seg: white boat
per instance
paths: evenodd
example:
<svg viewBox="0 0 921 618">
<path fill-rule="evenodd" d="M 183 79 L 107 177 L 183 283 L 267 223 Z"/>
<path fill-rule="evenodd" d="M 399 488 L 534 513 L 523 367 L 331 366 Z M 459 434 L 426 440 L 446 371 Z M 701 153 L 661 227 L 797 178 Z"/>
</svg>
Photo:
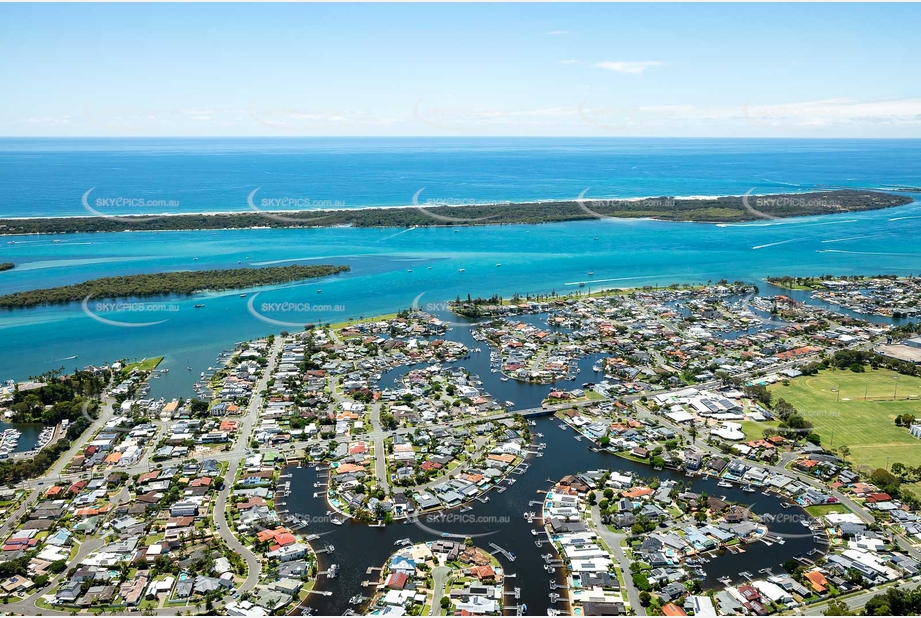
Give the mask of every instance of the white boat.
<svg viewBox="0 0 921 618">
<path fill-rule="evenodd" d="M 465 272 L 465 269 L 464 268 L 460 268 L 459 270 L 458 268 L 458 272 L 461 273 Z"/>
<path fill-rule="evenodd" d="M 725 488 L 729 488 L 733 487 L 733 485 L 727 481 L 723 480 L 717 483 L 717 486 Z"/>
</svg>

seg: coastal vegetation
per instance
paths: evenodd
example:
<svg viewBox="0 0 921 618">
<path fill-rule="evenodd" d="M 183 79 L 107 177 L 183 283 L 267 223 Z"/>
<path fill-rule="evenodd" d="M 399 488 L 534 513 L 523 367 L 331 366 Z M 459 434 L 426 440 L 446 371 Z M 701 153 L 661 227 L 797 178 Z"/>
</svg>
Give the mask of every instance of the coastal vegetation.
<svg viewBox="0 0 921 618">
<path fill-rule="evenodd" d="M 0 263 L 0 272 L 13 269 L 16 265 L 13 263 L 8 262 L 6 263 Z"/>
<path fill-rule="evenodd" d="M 21 292 L 0 296 L 0 307 L 10 309 L 52 304 L 60 304 L 83 300 L 88 297 L 100 299 L 137 298 L 168 295 L 185 296 L 208 290 L 232 290 L 284 283 L 333 275 L 350 270 L 349 266 L 325 265 L 293 265 L 280 267 L 171 272 L 99 278 L 72 285 Z"/>
<path fill-rule="evenodd" d="M 73 441 L 79 438 L 96 417 L 99 403 L 96 398 L 102 393 L 110 377 L 109 372 L 77 371 L 70 375 L 62 375 L 62 370 L 53 370 L 41 375 L 31 377 L 31 381 L 43 385 L 26 390 L 15 389 L 10 407 L 11 421 L 21 423 L 39 423 L 54 425 L 66 419 L 69 423 L 65 434 L 29 459 L 9 459 L 0 461 L 0 484 L 11 485 L 24 480 L 41 476 L 53 465 L 61 455 L 69 450 Z"/>
<path fill-rule="evenodd" d="M 283 216 L 253 211 L 230 213 L 169 215 L 157 217 L 137 216 L 0 219 L 0 233 L 10 235 L 53 233 L 234 229 L 266 227 L 281 228 L 349 226 L 358 227 L 436 227 L 441 226 L 535 224 L 608 218 L 649 218 L 672 221 L 724 223 L 747 221 L 767 217 L 788 217 L 831 214 L 881 209 L 904 205 L 913 202 L 911 197 L 875 191 L 838 190 L 831 191 L 764 196 L 730 196 L 693 199 L 664 197 L 641 199 L 608 199 L 511 204 L 507 203 L 454 206 L 437 205 L 400 208 L 363 208 L 332 210 L 285 211 Z"/>
<path fill-rule="evenodd" d="M 11 486 L 24 480 L 42 476 L 57 460 L 61 455 L 69 450 L 73 441 L 79 438 L 93 422 L 81 413 L 68 427 L 65 436 L 46 447 L 33 457 L 28 459 L 10 459 L 0 461 L 0 484 Z M 95 417 L 98 403 L 90 400 L 87 410 L 88 415 Z"/>
<path fill-rule="evenodd" d="M 88 371 L 77 371 L 71 375 L 61 376 L 59 371 L 52 371 L 33 379 L 38 383 L 44 383 L 40 387 L 27 390 L 15 389 L 10 410 L 12 423 L 42 423 L 48 425 L 56 424 L 62 420 L 74 421 L 82 415 L 82 407 L 86 399 L 94 398 L 102 393 L 108 378 L 108 372 L 95 373 Z"/>
</svg>

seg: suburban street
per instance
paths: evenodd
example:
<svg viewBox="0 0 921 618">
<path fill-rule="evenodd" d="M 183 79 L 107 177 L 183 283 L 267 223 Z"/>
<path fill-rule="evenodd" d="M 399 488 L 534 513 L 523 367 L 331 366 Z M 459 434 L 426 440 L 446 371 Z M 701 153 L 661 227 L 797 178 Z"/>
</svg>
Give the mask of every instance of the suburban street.
<svg viewBox="0 0 921 618">
<path fill-rule="evenodd" d="M 886 589 L 877 589 L 866 591 L 856 595 L 846 597 L 838 600 L 844 603 L 852 610 L 856 610 L 861 608 L 874 596 L 883 593 Z M 796 615 L 805 615 L 812 616 L 823 615 L 828 606 L 828 602 L 824 601 L 809 606 L 803 610 L 792 613 Z M 921 586 L 921 582 L 913 582 L 902 583 L 900 587 L 905 590 L 913 590 Z"/>
<path fill-rule="evenodd" d="M 212 512 L 216 532 L 229 547 L 243 558 L 247 566 L 247 578 L 238 588 L 241 593 L 251 590 L 259 583 L 262 570 L 262 559 L 238 540 L 227 517 L 227 510 L 235 480 L 242 462 L 250 451 L 249 446 L 263 406 L 265 389 L 278 363 L 284 342 L 278 337 L 267 354 L 268 363 L 254 386 L 250 402 L 240 420 L 236 441 L 227 451 L 217 450 L 206 457 L 227 464 L 224 485 L 215 495 Z M 373 442 L 375 461 L 374 475 L 379 486 L 389 493 L 391 488 L 387 472 L 385 440 L 390 437 L 412 433 L 415 428 L 384 429 L 381 423 L 381 403 L 370 404 L 370 432 L 360 434 L 360 439 Z M 64 483 L 87 477 L 86 473 L 64 473 L 65 466 L 84 448 L 86 440 L 96 434 L 115 414 L 114 400 L 104 395 L 99 415 L 83 435 L 52 466 L 44 478 Z M 624 575 L 625 593 L 637 615 L 646 615 L 630 577 L 629 562 L 620 544 L 625 535 L 612 532 L 601 522 L 599 506 L 595 505 L 591 511 L 591 521 L 597 532 L 611 550 Z M 785 467 L 796 455 L 785 453 L 779 465 L 749 462 L 775 472 L 792 476 L 832 495 L 866 522 L 874 522 L 873 515 L 846 495 L 826 487 L 817 480 Z M 550 414 L 556 411 L 597 405 L 599 401 L 583 401 L 523 410 L 502 411 L 482 416 L 430 425 L 427 429 L 449 429 L 489 420 L 498 420 L 518 414 Z M 0 527 L 0 534 L 7 534 L 14 523 L 33 507 L 47 487 L 48 481 L 34 480 L 23 484 L 31 491 Z M 41 608 L 35 604 L 43 593 L 53 589 L 65 574 L 58 574 L 44 587 L 23 600 L 8 605 L 9 611 L 27 614 L 41 612 L 45 614 L 64 615 L 69 613 Z M 653 414 L 640 402 L 641 394 L 624 398 L 635 404 L 638 418 L 653 420 L 671 429 L 692 443 L 687 426 L 674 423 L 665 417 Z M 434 587 L 432 615 L 438 614 L 438 606 L 450 568 L 438 567 L 433 571 Z M 328 441 L 318 437 L 310 440 L 295 442 L 282 447 L 282 453 L 296 453 L 316 445 L 342 441 L 336 438 Z M 149 458 L 152 449 L 146 449 L 143 457 L 134 465 L 117 469 L 130 475 L 152 470 Z M 465 461 L 433 481 L 415 487 L 416 491 L 424 490 L 460 474 L 469 466 Z M 74 565 L 103 545 L 98 539 L 90 539 L 80 545 Z M 921 559 L 921 553 L 902 536 L 893 534 L 894 541 L 914 558 Z M 845 599 L 849 606 L 857 608 L 878 592 L 871 591 Z M 482 455 L 486 440 L 477 439 L 473 453 L 466 455 L 470 462 Z M 113 497 L 113 504 L 126 503 L 130 497 L 126 487 Z M 696 446 L 714 455 L 722 455 L 721 451 L 701 441 L 693 440 Z M 776 371 L 805 362 L 801 360 L 776 364 L 767 371 Z M 821 603 L 804 610 L 807 615 L 822 614 L 825 604 Z M 179 614 L 185 607 L 159 608 L 158 614 Z M 332 391 L 335 404 L 347 401 L 334 385 Z M 683 387 L 645 394 L 671 394 L 688 388 Z M 160 465 L 181 464 L 186 457 L 163 461 Z M 700 389 L 717 387 L 720 383 L 714 381 L 697 385 Z"/>
<path fill-rule="evenodd" d="M 591 509 L 591 517 L 592 525 L 599 536 L 613 553 L 623 575 L 624 583 L 628 599 L 635 615 L 646 615 L 645 609 L 640 602 L 639 591 L 633 583 L 629 567 L 630 563 L 620 543 L 627 535 L 610 531 L 606 525 L 601 521 L 600 508 L 596 503 Z"/>
<path fill-rule="evenodd" d="M 257 556 L 237 539 L 227 519 L 226 512 L 227 505 L 241 461 L 245 454 L 263 402 L 263 393 L 277 363 L 279 355 L 283 347 L 283 340 L 278 337 L 268 355 L 268 364 L 254 387 L 250 403 L 240 425 L 236 448 L 230 452 L 237 456 L 230 459 L 225 476 L 224 487 L 218 492 L 213 509 L 213 517 L 218 533 L 228 546 L 242 557 L 247 565 L 247 578 L 239 587 L 240 592 L 250 591 L 259 581 L 262 567 L 261 558 Z"/>
<path fill-rule="evenodd" d="M 436 616 L 441 614 L 440 600 L 444 594 L 445 587 L 447 579 L 451 572 L 451 568 L 444 566 L 439 566 L 432 569 L 433 585 L 433 600 L 429 615 Z"/>
</svg>

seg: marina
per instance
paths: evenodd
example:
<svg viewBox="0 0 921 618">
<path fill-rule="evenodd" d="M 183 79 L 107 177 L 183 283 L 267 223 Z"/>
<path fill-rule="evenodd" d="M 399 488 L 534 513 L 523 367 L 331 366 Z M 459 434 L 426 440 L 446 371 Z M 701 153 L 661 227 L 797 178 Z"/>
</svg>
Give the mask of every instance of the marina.
<svg viewBox="0 0 921 618">
<path fill-rule="evenodd" d="M 0 458 L 8 458 L 11 453 L 15 452 L 22 434 L 19 430 L 12 428 L 6 429 L 0 434 Z"/>
<path fill-rule="evenodd" d="M 29 423 L 15 424 L 0 422 L 0 459 L 13 458 L 31 456 L 49 444 L 54 435 L 54 427 L 47 427 L 40 424 Z"/>
<path fill-rule="evenodd" d="M 551 417 L 538 418 L 532 432 L 541 434 L 548 453 L 567 452 L 567 458 L 549 457 L 527 459 L 530 469 L 503 492 L 493 494 L 493 499 L 483 496 L 456 512 L 464 512 L 487 521 L 519 513 L 500 529 L 487 523 L 439 523 L 436 535 L 414 526 L 390 526 L 375 529 L 349 520 L 339 525 L 323 522 L 311 523 L 311 530 L 336 545 L 341 555 L 362 556 L 360 561 L 340 562 L 336 596 L 328 597 L 312 597 L 309 604 L 323 614 L 342 614 L 349 606 L 350 595 L 360 594 L 361 583 L 367 579 L 367 566 L 379 564 L 398 547 L 421 541 L 442 538 L 462 538 L 468 535 L 501 533 L 501 540 L 483 542 L 508 569 L 514 564 L 518 579 L 530 583 L 520 589 L 521 602 L 541 614 L 558 604 L 550 602 L 549 595 L 563 585 L 561 564 L 550 546 L 535 533 L 533 522 L 538 521 L 544 501 L 535 498 L 535 493 L 543 493 L 557 479 L 580 470 L 616 469 L 629 470 L 641 476 L 655 475 L 665 479 L 684 479 L 695 489 L 744 503 L 751 502 L 741 487 L 719 488 L 716 480 L 699 477 L 688 479 L 682 473 L 670 470 L 654 471 L 648 466 L 613 456 L 606 452 L 596 453 L 581 445 L 574 447 L 571 437 Z M 724 555 L 707 558 L 706 568 L 697 574 L 705 588 L 722 587 L 721 578 L 738 577 L 741 571 L 776 567 L 798 553 L 804 554 L 821 546 L 810 535 L 800 538 L 787 538 L 785 543 L 760 544 L 758 552 L 726 551 Z M 311 487 L 321 479 L 314 467 L 288 467 L 283 474 L 291 474 L 290 508 L 303 512 L 324 512 L 328 510 L 323 497 L 314 498 L 312 489 L 306 493 L 297 488 Z M 779 514 L 783 511 L 780 498 L 771 495 L 759 503 L 759 513 Z M 775 535 L 790 534 L 803 529 L 801 525 L 784 522 L 770 525 Z M 545 583 L 548 572 L 553 573 L 555 588 Z M 317 590 L 328 590 L 322 577 L 317 584 Z"/>
</svg>

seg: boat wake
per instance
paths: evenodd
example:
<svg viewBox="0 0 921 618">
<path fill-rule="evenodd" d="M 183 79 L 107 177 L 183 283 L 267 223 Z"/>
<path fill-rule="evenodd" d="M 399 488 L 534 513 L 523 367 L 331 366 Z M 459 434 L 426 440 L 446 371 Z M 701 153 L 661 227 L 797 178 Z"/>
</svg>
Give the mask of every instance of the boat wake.
<svg viewBox="0 0 921 618">
<path fill-rule="evenodd" d="M 752 250 L 756 250 L 785 244 L 799 241 L 808 240 L 807 238 L 795 238 L 797 239 L 792 239 L 754 246 L 753 245 Z"/>
<path fill-rule="evenodd" d="M 876 235 L 862 235 L 858 236 L 835 239 L 822 240 L 821 243 L 825 244 L 826 243 L 832 243 L 843 242 L 873 237 Z"/>
<path fill-rule="evenodd" d="M 859 255 L 879 255 L 888 256 L 911 257 L 921 257 L 921 254 L 917 253 L 880 252 L 855 251 L 828 249 L 821 250 L 816 250 L 817 253 L 837 253 Z"/>
</svg>

